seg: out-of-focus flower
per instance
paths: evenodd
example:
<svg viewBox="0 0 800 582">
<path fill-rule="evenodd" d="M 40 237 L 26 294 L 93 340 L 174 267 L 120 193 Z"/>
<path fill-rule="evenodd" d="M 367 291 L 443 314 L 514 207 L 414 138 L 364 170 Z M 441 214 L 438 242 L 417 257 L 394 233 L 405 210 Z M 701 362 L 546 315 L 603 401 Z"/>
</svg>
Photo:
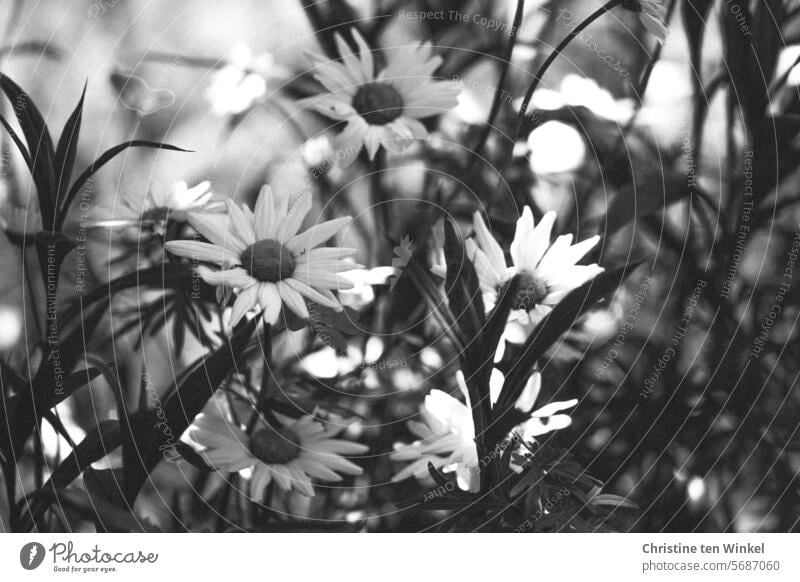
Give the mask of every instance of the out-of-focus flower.
<svg viewBox="0 0 800 582">
<path fill-rule="evenodd" d="M 527 141 L 530 168 L 533 172 L 540 175 L 564 173 L 576 170 L 583 164 L 586 153 L 586 147 L 583 136 L 572 126 L 556 121 L 549 121 L 531 131 Z"/>
<path fill-rule="evenodd" d="M 171 190 L 149 190 L 144 199 L 135 199 L 131 196 L 124 197 L 119 205 L 114 208 L 106 206 L 97 209 L 96 214 L 103 217 L 90 221 L 88 226 L 111 228 L 125 228 L 137 226 L 141 228 L 150 228 L 162 226 L 169 220 L 180 222 L 187 222 L 189 212 L 202 209 L 210 211 L 218 211 L 223 209 L 223 202 L 212 200 L 213 194 L 210 188 L 210 182 L 204 181 L 191 188 L 181 180 L 175 184 Z"/>
<path fill-rule="evenodd" d="M 238 290 L 238 296 L 233 306 L 230 325 L 235 326 L 248 311 L 260 306 L 266 323 L 273 324 L 277 321 L 283 303 L 301 319 L 310 319 L 304 297 L 322 306 L 341 311 L 342 306 L 331 290 L 352 288 L 353 284 L 340 273 L 361 267 L 344 259 L 356 253 L 355 249 L 334 247 L 317 248 L 352 222 L 350 216 L 316 224 L 301 234 L 297 234 L 312 205 L 312 195 L 306 192 L 291 202 L 288 196 L 274 194 L 269 186 L 265 184 L 258 197 L 254 213 L 246 206 L 227 200 L 227 214 L 196 212 L 189 214 L 189 223 L 211 243 L 188 241 L 170 241 L 165 244 L 165 249 L 176 255 L 220 265 L 223 269 L 216 272 L 202 265 L 197 272 L 207 283 L 220 287 L 220 298 L 226 289 Z"/>
<path fill-rule="evenodd" d="M 514 275 L 521 275 L 516 302 L 508 319 L 528 329 L 535 325 L 560 301 L 571 291 L 593 278 L 605 270 L 596 264 L 584 266 L 575 264 L 600 241 L 597 235 L 573 245 L 571 234 L 559 236 L 551 246 L 550 241 L 551 231 L 556 218 L 555 212 L 551 211 L 545 214 L 539 224 L 535 226 L 531 209 L 526 206 L 517 222 L 515 236 L 510 249 L 512 265 L 507 264 L 503 250 L 491 234 L 480 213 L 476 211 L 473 220 L 475 239 L 466 239 L 466 250 L 476 269 L 486 310 L 491 310 L 496 303 L 499 294 Z"/>
<path fill-rule="evenodd" d="M 637 13 L 643 26 L 661 42 L 664 42 L 668 33 L 668 28 L 666 23 L 667 11 L 665 0 L 622 0 L 622 7 L 633 12 Z"/>
<path fill-rule="evenodd" d="M 456 106 L 460 87 L 457 82 L 433 80 L 432 73 L 441 65 L 441 56 L 432 56 L 430 43 L 414 44 L 385 51 L 387 66 L 376 76 L 372 50 L 354 28 L 353 36 L 359 48 L 359 54 L 353 53 L 343 38 L 337 34 L 336 41 L 342 62 L 335 62 L 318 55 L 310 55 L 316 69 L 315 78 L 330 92 L 321 96 L 314 96 L 302 102 L 335 121 L 346 121 L 347 125 L 334 141 L 338 162 L 343 166 L 350 166 L 364 145 L 372 160 L 381 146 L 394 153 L 403 153 L 415 140 L 427 138 L 427 131 L 419 119 L 437 115 Z"/>
<path fill-rule="evenodd" d="M 340 298 L 342 304 L 357 310 L 360 310 L 372 303 L 375 297 L 373 286 L 382 285 L 389 285 L 392 277 L 396 275 L 396 271 L 393 267 L 385 266 L 368 269 L 364 269 L 352 270 L 341 274 L 346 278 L 353 283 L 352 288 L 342 291 Z"/>
<path fill-rule="evenodd" d="M 480 471 L 470 400 L 464 375 L 460 370 L 456 375 L 458 385 L 466 404 L 441 390 L 433 390 L 428 394 L 420 411 L 421 421 L 410 420 L 406 423 L 410 431 L 420 439 L 410 445 L 396 445 L 395 450 L 390 456 L 391 460 L 411 462 L 393 477 L 391 481 L 399 481 L 408 477 L 424 478 L 428 473 L 428 464 L 449 472 L 455 471 L 460 488 L 474 492 L 478 490 Z M 519 439 L 529 440 L 552 431 L 564 428 L 571 424 L 570 416 L 558 412 L 576 405 L 577 401 L 555 402 L 531 412 L 539 393 L 541 385 L 541 375 L 534 371 L 514 406 L 519 410 L 530 414 L 530 418 L 513 429 Z M 493 406 L 499 397 L 505 377 L 499 370 L 493 369 L 490 381 L 490 398 Z"/>
<path fill-rule="evenodd" d="M 559 90 L 553 90 L 545 88 L 538 89 L 534 94 L 529 113 L 533 113 L 537 110 L 555 110 L 565 107 L 585 107 L 600 116 L 610 120 L 625 123 L 630 119 L 634 111 L 633 99 L 615 99 L 611 92 L 601 86 L 593 79 L 574 74 L 567 74 L 561 82 Z"/>
<path fill-rule="evenodd" d="M 22 335 L 23 325 L 21 314 L 18 308 L 5 305 L 0 306 L 0 352 L 12 349 L 17 343 Z"/>
<path fill-rule="evenodd" d="M 320 135 L 308 139 L 302 145 L 300 150 L 302 158 L 306 165 L 311 168 L 315 168 L 327 164 L 332 158 L 335 153 L 331 141 L 327 135 Z"/>
<path fill-rule="evenodd" d="M 295 419 L 277 415 L 279 426 L 271 426 L 261 419 L 250 434 L 226 418 L 217 406 L 208 406 L 206 412 L 201 413 L 183 435 L 182 440 L 197 450 L 207 463 L 219 472 L 239 472 L 250 479 L 250 497 L 257 501 L 263 499 L 266 487 L 273 481 L 279 489 L 287 492 L 293 490 L 309 497 L 314 496 L 312 479 L 327 482 L 340 482 L 343 475 L 361 475 L 363 469 L 341 455 L 361 455 L 369 449 L 365 445 L 335 438 L 346 427 L 324 424 L 308 415 Z"/>
<path fill-rule="evenodd" d="M 233 48 L 227 60 L 227 64 L 213 74 L 211 84 L 205 94 L 212 107 L 212 111 L 216 114 L 222 116 L 241 114 L 251 108 L 255 103 L 266 95 L 270 79 L 284 77 L 287 73 L 286 69 L 276 63 L 272 55 L 266 52 L 255 57 L 251 50 L 245 44 L 237 44 Z"/>
</svg>

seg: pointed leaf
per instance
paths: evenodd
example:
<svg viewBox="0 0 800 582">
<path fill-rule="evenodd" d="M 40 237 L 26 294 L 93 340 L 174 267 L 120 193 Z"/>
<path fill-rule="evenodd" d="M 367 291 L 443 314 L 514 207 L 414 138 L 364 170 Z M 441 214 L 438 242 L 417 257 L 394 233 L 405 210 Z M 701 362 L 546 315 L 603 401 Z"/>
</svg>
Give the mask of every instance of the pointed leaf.
<svg viewBox="0 0 800 582">
<path fill-rule="evenodd" d="M 57 184 L 57 204 L 68 189 L 77 153 L 77 149 L 81 126 L 82 116 L 87 85 L 85 84 L 78 104 L 66 123 L 58 142 L 55 159 L 55 168 Z"/>
<path fill-rule="evenodd" d="M 32 163 L 32 177 L 37 187 L 42 217 L 46 228 L 50 227 L 54 209 L 53 201 L 55 180 L 53 163 L 55 155 L 52 139 L 43 117 L 29 96 L 20 87 L 4 74 L 0 73 L 0 88 L 8 98 L 19 123 L 25 138 Z"/>
<path fill-rule="evenodd" d="M 84 170 L 70 188 L 63 203 L 61 211 L 60 220 L 62 221 L 67 212 L 72 201 L 83 186 L 89 179 L 93 175 L 114 158 L 122 152 L 130 148 L 142 147 L 181 152 L 187 152 L 191 151 L 174 146 L 158 142 L 154 142 L 143 140 L 131 140 L 118 145 L 111 148 L 105 152 L 94 162 Z"/>
</svg>

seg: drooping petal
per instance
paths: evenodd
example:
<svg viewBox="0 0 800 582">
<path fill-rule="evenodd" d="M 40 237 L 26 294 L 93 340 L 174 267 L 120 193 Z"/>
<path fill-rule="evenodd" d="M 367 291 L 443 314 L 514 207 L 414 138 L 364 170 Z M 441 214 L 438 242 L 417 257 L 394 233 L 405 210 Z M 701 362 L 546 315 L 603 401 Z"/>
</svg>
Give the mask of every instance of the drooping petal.
<svg viewBox="0 0 800 582">
<path fill-rule="evenodd" d="M 240 292 L 235 301 L 232 310 L 230 323 L 231 327 L 235 327 L 247 312 L 255 308 L 258 303 L 258 292 L 260 285 L 251 285 Z"/>
<path fill-rule="evenodd" d="M 299 317 L 305 320 L 309 319 L 309 311 L 300 293 L 293 288 L 285 281 L 279 281 L 277 284 L 278 291 L 283 303 Z"/>
<path fill-rule="evenodd" d="M 277 286 L 273 283 L 263 283 L 258 286 L 258 301 L 263 311 L 263 316 L 265 323 L 272 325 L 277 322 L 282 304 L 281 298 Z"/>
</svg>

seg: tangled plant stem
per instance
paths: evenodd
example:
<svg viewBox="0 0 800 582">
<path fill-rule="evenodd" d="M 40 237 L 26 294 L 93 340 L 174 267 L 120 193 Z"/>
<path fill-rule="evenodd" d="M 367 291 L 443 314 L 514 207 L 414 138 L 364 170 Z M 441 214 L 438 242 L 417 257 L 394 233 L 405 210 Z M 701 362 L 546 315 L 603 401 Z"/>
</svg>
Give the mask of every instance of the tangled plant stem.
<svg viewBox="0 0 800 582">
<path fill-rule="evenodd" d="M 487 212 L 491 208 L 503 183 L 503 178 L 511 164 L 513 153 L 513 146 L 519 138 L 532 98 L 542 79 L 550 67 L 571 42 L 593 22 L 617 6 L 621 4 L 622 0 L 611 0 L 591 14 L 571 31 L 552 52 L 540 67 L 528 88 L 521 104 L 514 129 L 512 133 L 511 145 L 508 149 L 502 164 L 498 172 L 498 180 L 497 185 L 488 205 Z"/>
</svg>

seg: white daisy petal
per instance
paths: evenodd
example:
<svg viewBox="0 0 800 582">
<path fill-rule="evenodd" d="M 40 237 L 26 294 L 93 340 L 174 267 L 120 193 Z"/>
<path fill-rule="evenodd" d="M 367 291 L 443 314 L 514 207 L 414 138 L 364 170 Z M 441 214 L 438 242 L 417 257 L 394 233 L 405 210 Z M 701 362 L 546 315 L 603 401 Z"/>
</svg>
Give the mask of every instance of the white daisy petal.
<svg viewBox="0 0 800 582">
<path fill-rule="evenodd" d="M 304 232 L 295 236 L 285 244 L 286 248 L 295 255 L 300 255 L 320 245 L 325 242 L 349 224 L 353 220 L 349 217 L 343 217 L 312 226 Z"/>
<path fill-rule="evenodd" d="M 239 259 L 238 255 L 223 247 L 216 245 L 198 241 L 176 240 L 166 242 L 164 248 L 169 252 L 176 255 L 188 258 L 194 261 L 212 262 L 221 265 L 229 265 L 236 264 Z"/>
<path fill-rule="evenodd" d="M 311 194 L 307 192 L 301 195 L 292 205 L 288 212 L 286 219 L 277 228 L 274 238 L 283 244 L 295 236 L 299 230 L 305 217 L 311 209 L 313 203 Z"/>
<path fill-rule="evenodd" d="M 204 237 L 214 244 L 227 249 L 239 256 L 247 245 L 254 243 L 254 239 L 243 239 L 239 234 L 231 233 L 229 227 L 229 220 L 227 214 L 200 212 L 191 212 L 189 215 L 189 223 Z"/>
<path fill-rule="evenodd" d="M 273 283 L 263 283 L 258 286 L 258 301 L 263 311 L 263 316 L 265 323 L 272 325 L 277 322 L 282 303 L 280 295 L 277 286 Z"/>
<path fill-rule="evenodd" d="M 302 282 L 295 279 L 290 278 L 284 281 L 301 294 L 319 305 L 341 311 L 343 306 L 334 298 L 331 298 L 316 290 L 310 286 Z"/>
<path fill-rule="evenodd" d="M 258 303 L 258 292 L 260 285 L 251 285 L 240 292 L 235 301 L 232 310 L 230 323 L 231 327 L 235 327 L 247 312 L 255 308 Z"/>
<path fill-rule="evenodd" d="M 277 287 L 280 297 L 287 306 L 290 309 L 300 318 L 305 320 L 309 319 L 309 311 L 300 293 L 293 288 L 285 281 L 278 281 Z"/>
<path fill-rule="evenodd" d="M 252 218 L 237 204 L 233 200 L 226 200 L 228 215 L 233 232 L 237 233 L 242 240 L 256 240 L 256 237 Z"/>
<path fill-rule="evenodd" d="M 215 271 L 201 266 L 198 269 L 198 273 L 204 281 L 212 285 L 224 285 L 233 288 L 237 288 L 244 289 L 256 284 L 257 280 L 250 276 L 244 268 L 236 268 L 228 270 Z"/>
</svg>

